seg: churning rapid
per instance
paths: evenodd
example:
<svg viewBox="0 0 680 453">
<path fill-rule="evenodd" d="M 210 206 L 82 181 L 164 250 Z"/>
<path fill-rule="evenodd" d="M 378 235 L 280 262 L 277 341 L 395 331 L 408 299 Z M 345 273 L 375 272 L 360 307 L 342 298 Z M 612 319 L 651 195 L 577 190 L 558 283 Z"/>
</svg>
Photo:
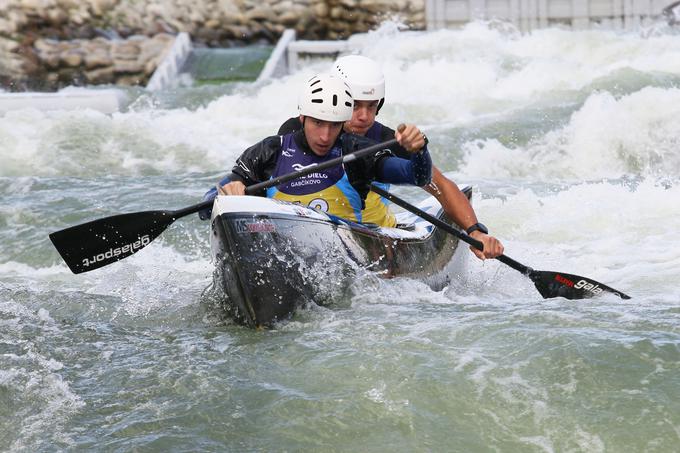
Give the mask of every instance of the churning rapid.
<svg viewBox="0 0 680 453">
<path fill-rule="evenodd" d="M 296 114 L 296 93 L 301 83 L 316 72 L 328 70 L 331 61 L 309 61 L 295 74 L 265 83 L 194 87 L 153 94 L 131 89 L 132 104 L 122 113 L 13 111 L 0 118 L 0 450 L 207 451 L 673 451 L 680 443 L 680 201 L 680 41 L 676 32 L 662 27 L 635 32 L 541 30 L 525 36 L 493 23 L 472 23 L 462 30 L 399 34 L 391 23 L 355 42 L 362 53 L 381 62 L 387 79 L 386 104 L 378 119 L 387 124 L 416 122 L 428 135 L 435 164 L 460 185 L 473 184 L 477 215 L 505 245 L 507 255 L 537 269 L 556 270 L 588 276 L 632 295 L 631 301 L 608 295 L 588 300 L 542 299 L 528 279 L 497 261 L 480 262 L 470 254 L 463 274 L 446 289 L 437 293 L 418 281 L 363 276 L 353 283 L 350 295 L 328 307 L 311 306 L 270 331 L 253 331 L 224 320 L 207 296 L 212 277 L 207 224 L 195 216 L 179 220 L 151 245 L 126 260 L 86 274 L 72 275 L 51 245 L 48 233 L 85 221 L 125 212 L 180 208 L 194 204 L 224 175 L 244 148 L 275 132 L 283 121 Z M 394 190 L 414 203 L 426 194 L 412 187 Z"/>
</svg>

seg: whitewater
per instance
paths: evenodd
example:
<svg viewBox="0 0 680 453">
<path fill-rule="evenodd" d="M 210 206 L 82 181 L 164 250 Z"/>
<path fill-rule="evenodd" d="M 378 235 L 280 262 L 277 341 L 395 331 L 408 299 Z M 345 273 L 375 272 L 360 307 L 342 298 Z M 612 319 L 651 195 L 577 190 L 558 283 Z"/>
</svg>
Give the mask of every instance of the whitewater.
<svg viewBox="0 0 680 453">
<path fill-rule="evenodd" d="M 380 62 L 387 80 L 386 103 L 378 118 L 384 124 L 415 123 L 427 133 L 434 163 L 459 185 L 473 185 L 476 214 L 504 244 L 507 255 L 533 268 L 584 275 L 628 293 L 630 301 L 608 295 L 586 300 L 542 299 L 528 279 L 497 261 L 479 261 L 470 253 L 462 276 L 440 292 L 414 280 L 363 275 L 352 284 L 351 295 L 328 306 L 311 305 L 271 330 L 255 331 L 233 324 L 210 301 L 212 273 L 207 223 L 193 216 L 177 221 L 155 241 L 132 257 L 92 272 L 73 276 L 52 246 L 47 234 L 72 225 L 118 213 L 181 208 L 194 204 L 229 170 L 243 149 L 274 133 L 295 112 L 297 88 L 314 73 L 328 70 L 332 60 L 309 60 L 294 74 L 267 82 L 183 87 L 154 94 L 131 88 L 131 105 L 121 112 L 17 110 L 0 116 L 0 451 L 359 451 L 560 452 L 677 451 L 680 440 L 680 160 L 680 45 L 677 31 L 660 26 L 634 32 L 538 30 L 526 36 L 494 23 L 475 22 L 461 29 L 402 34 L 390 23 L 357 42 L 359 52 Z M 417 188 L 399 187 L 394 192 L 415 204 L 427 195 Z"/>
</svg>

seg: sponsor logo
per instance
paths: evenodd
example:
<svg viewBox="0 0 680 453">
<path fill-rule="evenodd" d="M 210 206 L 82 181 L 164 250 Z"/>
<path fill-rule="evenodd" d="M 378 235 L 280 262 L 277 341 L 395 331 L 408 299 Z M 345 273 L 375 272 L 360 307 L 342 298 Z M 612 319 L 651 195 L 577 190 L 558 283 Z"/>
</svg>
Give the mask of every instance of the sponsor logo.
<svg viewBox="0 0 680 453">
<path fill-rule="evenodd" d="M 555 280 L 560 283 L 567 286 L 572 287 L 575 285 L 573 281 L 564 277 L 561 275 L 557 274 L 556 276 L 555 274 Z"/>
<path fill-rule="evenodd" d="M 292 187 L 300 187 L 310 185 L 320 184 L 323 181 L 316 179 L 303 179 L 298 181 L 294 181 L 289 185 Z"/>
<path fill-rule="evenodd" d="M 295 150 L 290 148 L 282 150 L 282 155 L 286 157 L 293 157 Z"/>
<path fill-rule="evenodd" d="M 88 267 L 97 263 L 100 262 L 109 260 L 113 258 L 123 257 L 131 254 L 149 244 L 151 240 L 148 235 L 144 235 L 138 239 L 138 240 L 120 247 L 112 248 L 105 252 L 95 255 L 91 258 L 86 258 L 82 260 L 83 267 Z"/>
<path fill-rule="evenodd" d="M 329 210 L 329 205 L 327 201 L 321 198 L 318 198 L 311 201 L 308 206 L 313 209 L 318 210 L 316 211 L 328 212 Z"/>
<path fill-rule="evenodd" d="M 373 88 L 372 88 L 369 90 L 362 91 L 362 94 L 369 95 L 373 95 L 375 93 L 375 89 Z"/>
<path fill-rule="evenodd" d="M 236 231 L 240 234 L 265 233 L 271 233 L 276 231 L 276 227 L 274 223 L 268 220 L 252 221 L 247 220 L 243 219 L 239 219 L 235 221 Z"/>
<path fill-rule="evenodd" d="M 594 294 L 592 295 L 598 295 L 602 293 L 603 289 L 598 286 L 600 285 L 589 283 L 584 280 L 579 280 L 574 286 L 574 288 L 579 289 L 584 289 Z"/>
<path fill-rule="evenodd" d="M 310 164 L 311 165 L 304 166 L 301 164 L 297 163 L 292 165 L 293 169 L 294 169 L 297 171 L 299 171 L 316 166 L 318 164 L 314 163 Z"/>
<path fill-rule="evenodd" d="M 250 169 L 246 166 L 244 162 L 239 159 L 237 162 L 238 166 L 243 169 L 246 173 L 250 173 Z"/>
</svg>

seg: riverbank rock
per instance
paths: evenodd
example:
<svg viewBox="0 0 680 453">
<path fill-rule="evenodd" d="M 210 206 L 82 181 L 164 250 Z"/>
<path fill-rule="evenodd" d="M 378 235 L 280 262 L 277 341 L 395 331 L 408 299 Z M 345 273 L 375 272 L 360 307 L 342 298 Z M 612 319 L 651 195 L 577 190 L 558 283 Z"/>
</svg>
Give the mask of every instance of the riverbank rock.
<svg viewBox="0 0 680 453">
<path fill-rule="evenodd" d="M 75 83 L 144 83 L 171 44 L 174 35 L 186 31 L 197 46 L 227 47 L 257 43 L 275 43 L 286 28 L 294 28 L 299 39 L 344 39 L 355 33 L 363 33 L 375 28 L 386 19 L 398 20 L 413 29 L 425 29 L 425 0 L 0 0 L 0 85 L 10 89 L 23 89 L 30 86 L 52 89 Z"/>
</svg>

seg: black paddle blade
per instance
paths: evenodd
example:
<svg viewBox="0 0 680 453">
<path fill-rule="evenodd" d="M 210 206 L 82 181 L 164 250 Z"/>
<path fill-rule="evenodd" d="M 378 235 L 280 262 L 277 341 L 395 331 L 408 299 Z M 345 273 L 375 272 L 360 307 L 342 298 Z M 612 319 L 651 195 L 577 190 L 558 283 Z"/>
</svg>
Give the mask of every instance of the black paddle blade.
<svg viewBox="0 0 680 453">
<path fill-rule="evenodd" d="M 529 275 L 541 295 L 545 298 L 563 297 L 570 300 L 590 298 L 605 293 L 611 293 L 625 299 L 630 299 L 630 296 L 596 281 L 588 278 L 576 275 L 549 271 L 540 271 L 532 270 Z"/>
<path fill-rule="evenodd" d="M 105 266 L 135 253 L 147 245 L 166 229 L 175 219 L 173 211 L 146 211 L 141 212 L 117 215 L 85 223 L 52 233 L 49 236 L 53 244 L 72 272 L 76 274 L 90 271 Z"/>
</svg>

